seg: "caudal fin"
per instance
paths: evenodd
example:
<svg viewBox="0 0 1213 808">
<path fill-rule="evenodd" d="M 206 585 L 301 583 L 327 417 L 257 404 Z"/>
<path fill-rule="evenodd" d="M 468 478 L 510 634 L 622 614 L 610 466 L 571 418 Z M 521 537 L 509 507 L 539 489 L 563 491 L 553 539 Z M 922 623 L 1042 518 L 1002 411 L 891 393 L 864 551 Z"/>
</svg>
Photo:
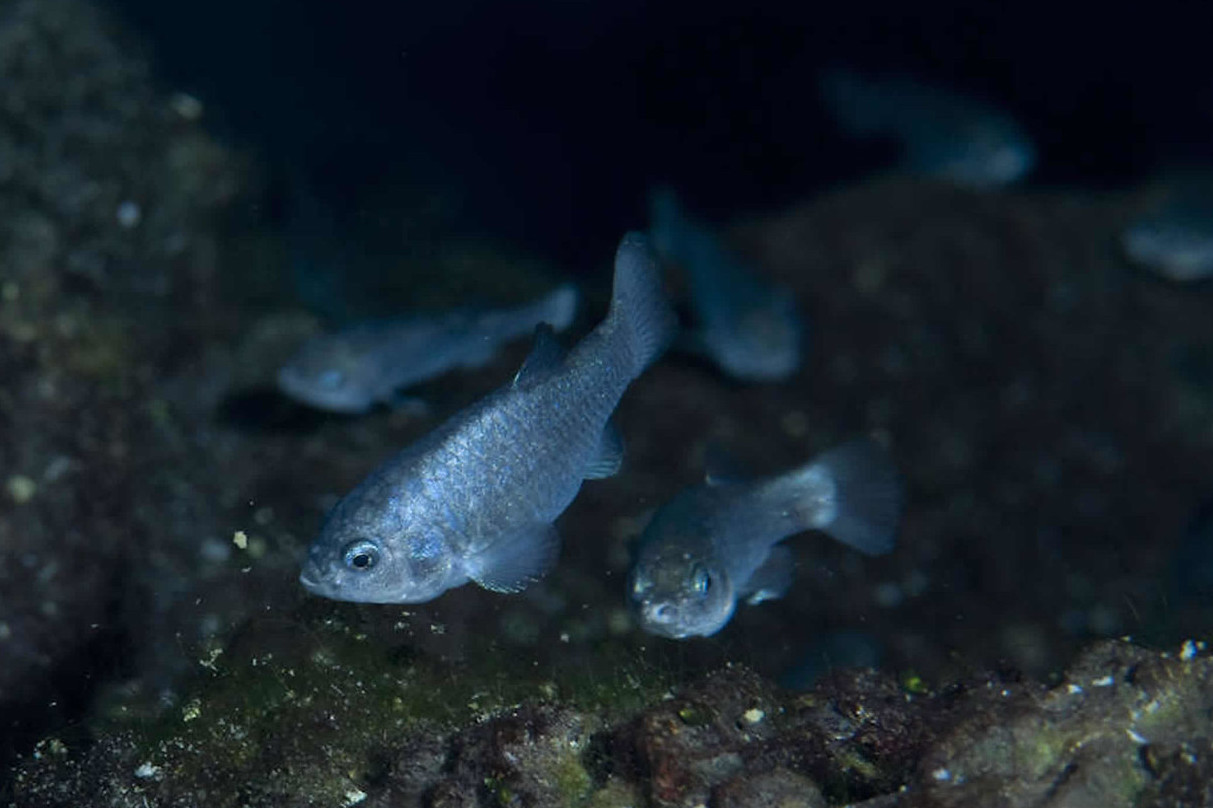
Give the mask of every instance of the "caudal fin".
<svg viewBox="0 0 1213 808">
<path fill-rule="evenodd" d="M 816 496 L 810 526 L 825 532 L 837 540 L 866 554 L 879 556 L 892 550 L 903 506 L 903 486 L 901 476 L 886 450 L 870 440 L 860 439 L 834 448 L 817 457 L 805 470 L 805 474 L 829 483 L 820 487 L 814 485 Z"/>
<path fill-rule="evenodd" d="M 638 232 L 628 232 L 622 240 L 616 254 L 613 292 L 609 318 L 620 334 L 633 361 L 633 374 L 638 375 L 661 353 L 672 338 L 676 328 L 676 320 L 662 289 L 662 281 L 658 263 L 645 235 Z"/>
</svg>

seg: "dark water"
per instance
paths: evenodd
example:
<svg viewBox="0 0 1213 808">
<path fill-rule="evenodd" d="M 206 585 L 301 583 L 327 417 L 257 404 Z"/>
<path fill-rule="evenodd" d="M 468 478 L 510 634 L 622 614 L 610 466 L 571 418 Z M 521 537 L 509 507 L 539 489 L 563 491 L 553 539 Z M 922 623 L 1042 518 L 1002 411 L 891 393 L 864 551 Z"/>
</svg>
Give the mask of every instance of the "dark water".
<svg viewBox="0 0 1213 808">
<path fill-rule="evenodd" d="M 820 69 L 839 65 L 877 72 L 902 72 L 989 98 L 1019 117 L 1041 145 L 1039 182 L 1115 186 L 1134 181 L 1161 163 L 1206 158 L 1213 131 L 1213 75 L 1205 42 L 1213 14 L 1195 4 L 1165 3 L 1133 12 L 1034 2 L 1001 7 L 954 3 L 896 4 L 549 2 L 515 5 L 462 0 L 452 3 L 337 6 L 326 2 L 164 3 L 124 0 L 114 3 L 153 43 L 162 75 L 203 98 L 235 137 L 258 144 L 278 170 L 303 168 L 324 184 L 324 194 L 370 216 L 376 200 L 423 184 L 457 186 L 465 196 L 464 219 L 570 264 L 608 246 L 625 227 L 640 223 L 646 188 L 662 179 L 684 190 L 695 205 L 719 218 L 776 207 L 887 161 L 883 149 L 858 147 L 838 136 L 814 96 Z"/>
</svg>

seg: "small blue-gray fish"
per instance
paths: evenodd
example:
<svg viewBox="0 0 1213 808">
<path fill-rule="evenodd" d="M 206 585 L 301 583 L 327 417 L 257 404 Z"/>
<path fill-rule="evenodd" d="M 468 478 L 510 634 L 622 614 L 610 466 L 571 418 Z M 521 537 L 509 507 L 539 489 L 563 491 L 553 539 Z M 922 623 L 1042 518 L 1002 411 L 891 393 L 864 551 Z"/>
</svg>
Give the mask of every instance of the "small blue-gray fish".
<svg viewBox="0 0 1213 808">
<path fill-rule="evenodd" d="M 484 311 L 468 309 L 365 323 L 308 340 L 278 372 L 277 381 L 280 390 L 292 398 L 319 409 L 354 415 L 368 411 L 374 404 L 394 401 L 399 391 L 453 369 L 481 367 L 492 359 L 504 343 L 533 332 L 538 323 L 546 322 L 559 332 L 572 323 L 577 308 L 577 293 L 573 287 L 565 284 L 538 300 L 519 307 Z"/>
<path fill-rule="evenodd" d="M 616 254 L 613 296 L 607 318 L 566 355 L 545 325 L 537 329 L 535 346 L 512 382 L 450 418 L 445 423 L 377 468 L 332 509 L 304 564 L 300 581 L 312 593 L 339 600 L 387 603 L 421 603 L 470 581 L 497 592 L 518 592 L 546 573 L 556 560 L 560 540 L 552 523 L 576 497 L 583 480 L 608 476 L 617 471 L 623 455 L 619 437 L 608 421 L 626 388 L 660 353 L 676 325 L 661 290 L 660 274 L 644 235 L 628 234 Z"/>
<path fill-rule="evenodd" d="M 1181 282 L 1205 279 L 1213 276 L 1213 167 L 1195 167 L 1169 172 L 1157 180 L 1153 199 L 1148 207 L 1122 234 L 1122 241 L 1126 254 L 1135 262 L 1168 279 Z"/>
<path fill-rule="evenodd" d="M 697 325 L 688 347 L 706 354 L 727 374 L 747 383 L 786 380 L 800 367 L 804 329 L 792 292 L 766 280 L 727 248 L 711 229 L 688 215 L 671 189 L 657 187 L 650 196 L 651 232 L 655 246 L 663 258 L 682 267 L 688 277 L 692 307 Z"/>
<path fill-rule="evenodd" d="M 712 481 L 684 491 L 658 510 L 641 537 L 628 583 L 628 597 L 642 628 L 652 634 L 677 639 L 715 634 L 729 622 L 740 599 L 754 604 L 782 596 L 791 585 L 794 566 L 790 550 L 778 542 L 789 536 L 810 529 L 821 530 L 840 542 L 871 556 L 891 551 L 902 506 L 901 478 L 884 449 L 865 439 L 826 451 L 808 464 L 777 476 L 749 482 Z"/>
<path fill-rule="evenodd" d="M 858 138 L 888 137 L 899 141 L 908 169 L 974 188 L 992 188 L 1015 182 L 1030 172 L 1036 163 L 1036 151 L 1031 137 L 1013 117 L 983 100 L 943 87 L 926 84 L 905 76 L 867 78 L 842 69 L 825 72 L 820 81 L 820 94 L 842 130 Z"/>
</svg>

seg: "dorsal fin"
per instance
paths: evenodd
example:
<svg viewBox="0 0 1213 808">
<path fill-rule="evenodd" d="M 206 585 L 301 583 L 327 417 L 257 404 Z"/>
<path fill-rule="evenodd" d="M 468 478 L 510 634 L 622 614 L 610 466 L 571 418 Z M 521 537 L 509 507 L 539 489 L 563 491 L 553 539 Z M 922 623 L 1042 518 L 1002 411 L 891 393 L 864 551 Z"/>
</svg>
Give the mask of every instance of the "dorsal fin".
<svg viewBox="0 0 1213 808">
<path fill-rule="evenodd" d="M 535 329 L 532 349 L 515 376 L 513 382 L 513 387 L 528 387 L 547 377 L 562 365 L 566 351 L 556 338 L 552 327 L 546 323 L 540 323 Z"/>
</svg>

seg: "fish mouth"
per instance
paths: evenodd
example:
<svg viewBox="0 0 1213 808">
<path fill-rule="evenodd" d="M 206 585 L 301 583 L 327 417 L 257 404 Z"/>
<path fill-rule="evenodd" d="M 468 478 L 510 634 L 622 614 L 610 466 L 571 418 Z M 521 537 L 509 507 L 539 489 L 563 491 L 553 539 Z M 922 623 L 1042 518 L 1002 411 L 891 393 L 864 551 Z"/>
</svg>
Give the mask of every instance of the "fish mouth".
<svg viewBox="0 0 1213 808">
<path fill-rule="evenodd" d="M 673 639 L 684 639 L 689 633 L 682 627 L 674 610 L 667 604 L 642 603 L 637 605 L 637 613 L 640 621 L 645 630 L 655 635 Z"/>
<path fill-rule="evenodd" d="M 314 571 L 304 569 L 300 574 L 299 581 L 304 587 L 310 591 L 314 591 L 320 586 L 320 581 L 318 577 L 314 575 Z"/>
</svg>

